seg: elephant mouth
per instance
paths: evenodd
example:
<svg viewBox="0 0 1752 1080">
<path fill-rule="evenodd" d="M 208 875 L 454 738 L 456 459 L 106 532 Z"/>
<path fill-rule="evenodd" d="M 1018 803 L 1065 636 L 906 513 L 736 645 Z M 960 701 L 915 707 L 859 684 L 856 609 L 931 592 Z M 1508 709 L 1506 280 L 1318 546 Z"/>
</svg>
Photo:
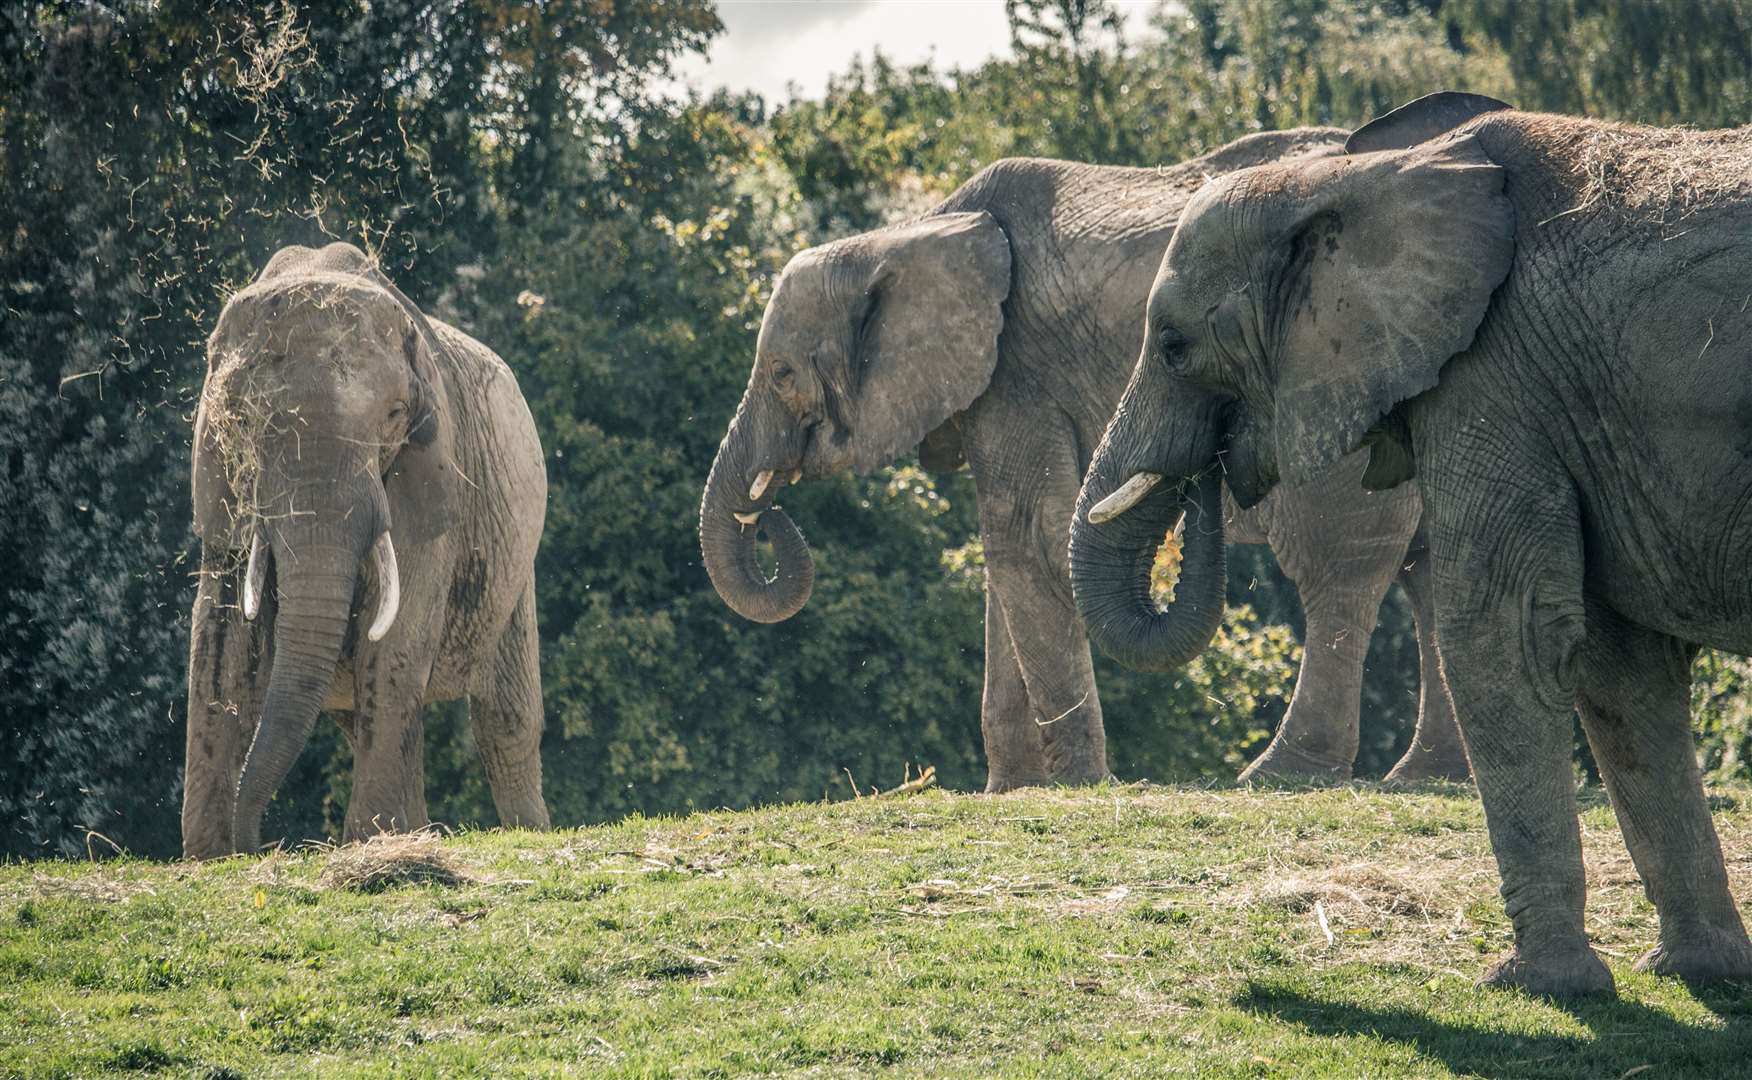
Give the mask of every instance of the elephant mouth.
<svg viewBox="0 0 1752 1080">
<path fill-rule="evenodd" d="M 795 486 L 803 476 L 802 466 L 789 469 L 782 477 L 772 468 L 758 472 L 750 485 L 747 495 L 748 501 L 752 508 L 748 510 L 732 511 L 732 516 L 745 527 L 757 525 L 761 517 L 768 509 L 777 509 L 772 506 L 769 493 L 776 495 L 777 489 L 774 484 Z"/>
<path fill-rule="evenodd" d="M 368 641 L 381 641 L 394 624 L 399 614 L 401 596 L 399 568 L 392 538 L 388 530 L 384 530 L 374 540 L 370 549 L 374 570 L 380 583 L 377 606 L 367 632 Z M 258 523 L 252 533 L 251 545 L 242 577 L 242 612 L 246 621 L 254 621 L 259 614 L 268 571 L 274 560 L 272 545 L 264 541 L 265 525 Z"/>
</svg>

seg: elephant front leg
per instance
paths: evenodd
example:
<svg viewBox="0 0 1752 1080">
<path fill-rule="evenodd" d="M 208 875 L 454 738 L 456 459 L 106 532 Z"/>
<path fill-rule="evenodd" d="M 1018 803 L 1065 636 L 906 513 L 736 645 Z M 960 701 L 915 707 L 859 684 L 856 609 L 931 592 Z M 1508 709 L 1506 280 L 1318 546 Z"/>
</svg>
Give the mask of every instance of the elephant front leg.
<svg viewBox="0 0 1752 1080">
<path fill-rule="evenodd" d="M 1069 784 L 1099 783 L 1109 778 L 1103 720 L 1094 678 L 1089 642 L 1071 595 L 1067 539 L 1081 477 L 1070 421 L 1059 415 L 1041 415 L 1036 402 L 1022 408 L 994 398 L 976 418 L 966 447 L 979 495 L 979 514 L 987 567 L 987 592 L 997 596 L 1004 634 L 1027 695 L 1026 723 L 1036 728 L 1046 776 L 1051 782 Z M 1025 769 L 1029 769 L 1029 737 L 1011 732 Z M 995 605 L 988 605 L 988 681 L 991 673 L 991 617 Z"/>
<path fill-rule="evenodd" d="M 470 694 L 470 715 L 475 741 L 484 765 L 501 825 L 544 830 L 551 826 L 543 796 L 540 751 L 543 720 L 533 582 L 529 585 L 489 662 L 484 665 Z"/>
<path fill-rule="evenodd" d="M 1690 672 L 1695 648 L 1628 622 L 1593 603 L 1587 613 L 1589 633 L 1581 667 L 1581 713 L 1583 724 L 1634 862 L 1660 918 L 1659 945 L 1639 962 L 1638 968 L 1695 981 L 1752 978 L 1752 947 L 1731 893 L 1695 755 L 1689 710 Z"/>
<path fill-rule="evenodd" d="M 431 663 L 423 650 L 417 653 L 393 647 L 366 649 L 356 662 L 353 722 L 354 771 L 353 786 L 346 813 L 343 841 L 361 841 L 379 833 L 415 830 L 428 824 L 424 791 L 423 735 L 422 704 Z"/>
<path fill-rule="evenodd" d="M 272 620 L 271 598 L 265 598 L 263 617 L 253 624 L 242 619 L 237 603 L 234 574 L 205 566 L 201 572 L 191 616 L 187 700 L 187 720 L 182 827 L 184 857 L 195 859 L 215 858 L 233 853 L 232 834 L 238 779 L 260 709 L 262 674 L 267 668 L 265 619 Z"/>
<path fill-rule="evenodd" d="M 1475 461 L 1456 462 L 1452 472 L 1420 452 L 1420 474 L 1429 520 L 1442 657 L 1455 705 L 1466 721 L 1466 738 L 1514 935 L 1514 948 L 1482 977 L 1484 985 L 1515 986 L 1534 993 L 1568 996 L 1613 992 L 1613 977 L 1589 945 L 1584 922 L 1585 882 L 1571 761 L 1576 658 L 1584 636 L 1581 540 L 1573 493 L 1561 475 L 1528 477 L 1524 466 L 1506 465 L 1494 476 Z"/>
<path fill-rule="evenodd" d="M 1390 784 L 1409 784 L 1427 780 L 1466 781 L 1472 773 L 1441 665 L 1435 638 L 1435 616 L 1430 556 L 1426 545 L 1415 541 L 1404 562 L 1398 578 L 1411 606 L 1418 641 L 1420 677 L 1419 710 L 1411 744 L 1384 779 Z"/>
<path fill-rule="evenodd" d="M 1045 785 L 1050 782 L 1040 729 L 1031 711 L 1028 696 L 999 597 L 988 576 L 985 610 L 985 669 L 981 725 L 988 766 L 987 793 L 997 793 L 1025 787 Z"/>
<path fill-rule="evenodd" d="M 996 589 L 1008 643 L 1028 696 L 1025 722 L 1036 730 L 1047 776 L 1053 783 L 1072 784 L 1098 783 L 1109 779 L 1103 719 L 1095 682 L 1088 640 L 1069 597 L 1068 570 L 1015 551 L 1008 542 L 987 540 L 988 590 Z M 1068 519 L 1056 536 L 1068 533 Z"/>
</svg>

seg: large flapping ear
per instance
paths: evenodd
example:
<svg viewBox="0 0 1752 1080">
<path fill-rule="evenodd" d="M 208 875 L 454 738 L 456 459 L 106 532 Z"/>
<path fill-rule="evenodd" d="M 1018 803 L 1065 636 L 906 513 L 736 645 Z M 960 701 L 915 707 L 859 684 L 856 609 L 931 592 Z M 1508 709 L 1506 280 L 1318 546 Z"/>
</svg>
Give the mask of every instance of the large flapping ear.
<svg viewBox="0 0 1752 1080">
<path fill-rule="evenodd" d="M 1012 282 L 1009 240 L 990 213 L 938 213 L 860 238 L 868 245 L 863 295 L 856 311 L 857 338 L 852 359 L 856 404 L 850 439 L 854 469 L 867 473 L 911 449 L 954 414 L 968 407 L 988 386 L 996 365 L 1003 304 Z"/>
<path fill-rule="evenodd" d="M 459 513 L 460 484 L 464 481 L 454 458 L 455 422 L 439 364 L 449 347 L 435 327 L 392 285 L 384 281 L 385 288 L 399 301 L 409 319 L 403 335 L 403 357 L 409 369 L 408 438 L 394 458 L 384 481 L 396 535 L 412 543 L 424 543 L 448 531 Z"/>
<path fill-rule="evenodd" d="M 1461 135 L 1402 150 L 1326 160 L 1306 167 L 1313 182 L 1305 198 L 1284 200 L 1286 220 L 1270 229 L 1288 249 L 1287 279 L 1279 293 L 1295 306 L 1275 319 L 1278 355 L 1274 426 L 1278 463 L 1284 482 L 1298 484 L 1352 450 L 1396 405 L 1435 386 L 1442 364 L 1469 346 L 1488 309 L 1492 293 L 1509 272 L 1514 250 L 1514 211 L 1504 192 L 1505 176 L 1471 135 Z"/>
<path fill-rule="evenodd" d="M 1511 109 L 1510 105 L 1488 96 L 1456 91 L 1439 91 L 1414 100 L 1379 117 L 1353 132 L 1345 143 L 1346 153 L 1354 154 L 1412 147 L 1441 135 L 1480 115 L 1490 112 Z"/>
</svg>

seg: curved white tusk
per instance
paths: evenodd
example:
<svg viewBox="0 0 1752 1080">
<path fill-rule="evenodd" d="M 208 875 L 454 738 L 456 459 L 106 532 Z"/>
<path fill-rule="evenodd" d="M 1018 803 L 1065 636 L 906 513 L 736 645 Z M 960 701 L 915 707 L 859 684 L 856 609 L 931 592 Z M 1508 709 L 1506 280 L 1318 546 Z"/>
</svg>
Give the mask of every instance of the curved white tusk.
<svg viewBox="0 0 1752 1080">
<path fill-rule="evenodd" d="M 751 485 L 748 495 L 750 501 L 757 501 L 762 497 L 774 476 L 774 472 L 769 469 L 760 472 Z"/>
<path fill-rule="evenodd" d="M 253 534 L 250 552 L 244 576 L 243 603 L 243 613 L 246 620 L 253 620 L 259 612 L 261 593 L 265 583 L 266 563 L 267 562 L 259 529 Z"/>
<path fill-rule="evenodd" d="M 1118 489 L 1089 509 L 1087 516 L 1089 523 L 1098 525 L 1106 523 L 1130 510 L 1164 479 L 1162 473 L 1140 472 L 1133 476 Z"/>
<path fill-rule="evenodd" d="M 802 476 L 803 472 L 802 468 L 798 468 L 793 470 L 789 478 L 788 483 L 793 486 L 799 482 Z"/>
<path fill-rule="evenodd" d="M 372 549 L 379 586 L 379 602 L 377 614 L 368 631 L 368 639 L 373 642 L 381 640 L 393 624 L 398 614 L 400 597 L 399 573 L 392 541 L 386 530 L 375 541 Z"/>
<path fill-rule="evenodd" d="M 752 512 L 733 512 L 733 516 L 744 526 L 753 526 L 759 521 L 762 511 L 754 511 Z"/>
</svg>

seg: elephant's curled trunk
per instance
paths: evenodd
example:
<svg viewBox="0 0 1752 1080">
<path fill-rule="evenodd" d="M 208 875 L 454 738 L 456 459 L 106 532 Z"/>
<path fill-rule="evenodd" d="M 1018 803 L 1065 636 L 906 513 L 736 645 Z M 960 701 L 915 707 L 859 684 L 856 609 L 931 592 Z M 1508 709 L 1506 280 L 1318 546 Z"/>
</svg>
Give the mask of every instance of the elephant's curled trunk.
<svg viewBox="0 0 1752 1080">
<path fill-rule="evenodd" d="M 1074 597 L 1090 637 L 1101 649 L 1125 665 L 1139 670 L 1170 671 L 1186 665 L 1206 648 L 1220 625 L 1227 587 L 1221 477 L 1212 469 L 1189 481 L 1163 483 L 1137 501 L 1127 511 L 1100 524 L 1089 523 L 1088 510 L 1128 478 L 1093 477 L 1084 488 L 1072 522 L 1070 558 Z M 1172 602 L 1159 613 L 1150 595 L 1150 573 L 1155 554 L 1183 511 L 1186 515 L 1180 574 Z"/>
<path fill-rule="evenodd" d="M 703 563 L 718 594 L 735 612 L 755 622 L 772 623 L 790 618 L 806 605 L 813 588 L 813 562 L 809 547 L 797 527 L 783 511 L 771 506 L 771 468 L 752 471 L 748 434 L 752 422 L 740 413 L 722 443 L 705 486 L 700 512 L 700 538 Z M 771 543 L 778 567 L 774 576 L 768 579 L 756 559 L 756 542 L 763 531 Z"/>
</svg>

